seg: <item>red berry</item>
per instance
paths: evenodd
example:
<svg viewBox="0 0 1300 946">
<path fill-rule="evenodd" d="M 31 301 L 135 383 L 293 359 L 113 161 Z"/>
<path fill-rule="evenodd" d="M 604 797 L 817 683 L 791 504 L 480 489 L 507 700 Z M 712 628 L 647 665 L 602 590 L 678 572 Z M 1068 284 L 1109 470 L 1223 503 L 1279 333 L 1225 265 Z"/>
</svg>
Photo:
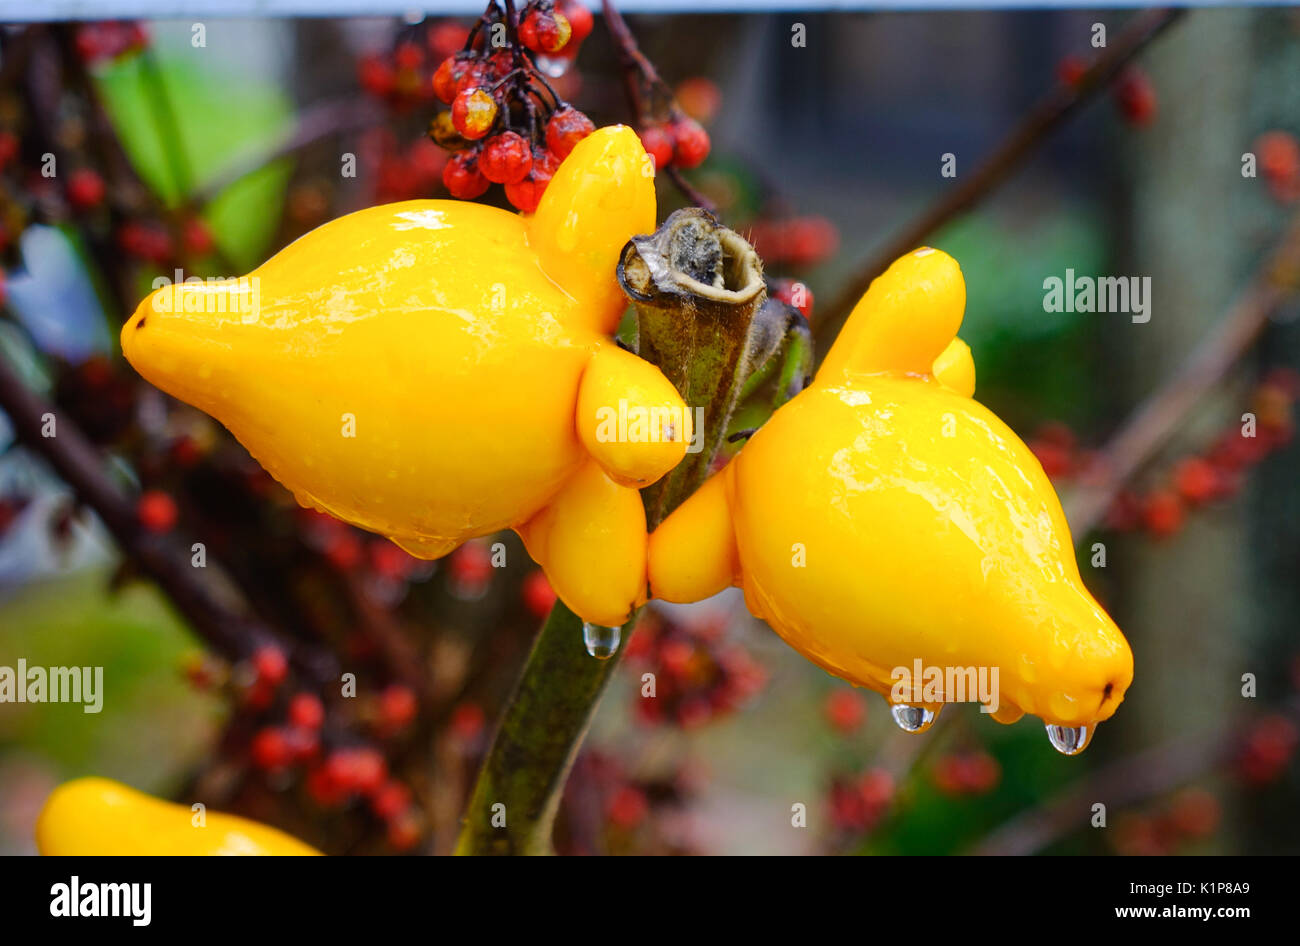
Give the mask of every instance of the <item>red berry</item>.
<svg viewBox="0 0 1300 946">
<path fill-rule="evenodd" d="M 309 693 L 299 693 L 292 698 L 288 707 L 287 716 L 291 724 L 304 730 L 316 730 L 320 728 L 324 719 L 324 707 L 322 701 L 314 695 Z"/>
<path fill-rule="evenodd" d="M 683 80 L 676 89 L 676 97 L 678 104 L 689 116 L 700 122 L 708 122 L 715 116 L 721 104 L 721 92 L 712 80 L 702 77 Z"/>
<path fill-rule="evenodd" d="M 1201 838 L 1212 834 L 1220 821 L 1221 808 L 1216 797 L 1208 791 L 1198 788 L 1189 788 L 1181 791 L 1172 800 L 1169 813 L 1169 821 L 1180 833 L 1193 838 Z"/>
<path fill-rule="evenodd" d="M 824 709 L 827 720 L 834 729 L 843 734 L 849 734 L 861 727 L 866 717 L 866 702 L 861 693 L 851 689 L 840 688 L 833 691 L 827 698 Z"/>
<path fill-rule="evenodd" d="M 638 133 L 644 150 L 654 159 L 656 170 L 660 170 L 668 166 L 673 156 L 673 141 L 667 132 L 662 126 L 654 125 L 643 129 Z"/>
<path fill-rule="evenodd" d="M 285 767 L 291 760 L 293 754 L 286 734 L 283 729 L 276 727 L 267 727 L 258 731 L 251 742 L 250 751 L 252 760 L 259 768 L 270 770 Z"/>
<path fill-rule="evenodd" d="M 334 751 L 326 761 L 325 766 L 331 779 L 345 792 L 369 795 L 379 790 L 387 780 L 387 763 L 378 751 L 369 747 L 353 747 Z"/>
<path fill-rule="evenodd" d="M 709 154 L 711 143 L 707 131 L 695 119 L 685 118 L 675 122 L 672 127 L 672 135 L 674 140 L 673 161 L 680 167 L 689 169 L 700 165 Z"/>
<path fill-rule="evenodd" d="M 787 280 L 779 280 L 774 285 L 772 295 L 778 300 L 798 310 L 806 319 L 810 319 L 814 301 L 813 292 L 802 282 Z"/>
<path fill-rule="evenodd" d="M 522 136 L 512 131 L 507 131 L 490 138 L 486 141 L 479 162 L 479 167 L 484 177 L 493 183 L 510 184 L 517 183 L 527 176 L 532 167 L 532 150 L 527 140 Z"/>
<path fill-rule="evenodd" d="M 595 125 L 586 114 L 572 107 L 566 106 L 553 113 L 546 129 L 546 146 L 561 161 L 569 155 L 577 143 L 594 131 Z"/>
<path fill-rule="evenodd" d="M 558 7 L 569 23 L 571 31 L 570 43 L 575 45 L 582 42 L 592 31 L 594 24 L 593 15 L 589 9 L 577 0 L 562 0 Z"/>
<path fill-rule="evenodd" d="M 1214 466 L 1202 457 L 1189 457 L 1179 462 L 1174 472 L 1174 483 L 1179 494 L 1190 504 L 1195 505 L 1207 502 L 1219 495 L 1219 476 Z"/>
<path fill-rule="evenodd" d="M 204 256 L 211 252 L 214 246 L 213 236 L 204 222 L 196 218 L 192 218 L 185 223 L 183 233 L 183 241 L 187 253 L 197 257 Z"/>
<path fill-rule="evenodd" d="M 306 787 L 308 792 L 317 803 L 323 807 L 332 807 L 342 802 L 347 796 L 349 792 L 337 782 L 332 773 L 329 764 L 318 765 L 309 772 L 306 781 Z"/>
<path fill-rule="evenodd" d="M 0 170 L 2 170 L 19 154 L 19 139 L 11 131 L 0 131 Z"/>
<path fill-rule="evenodd" d="M 470 200 L 482 195 L 491 184 L 478 168 L 478 156 L 471 152 L 462 152 L 453 156 L 448 162 L 443 172 L 443 182 L 451 196 L 459 199 Z"/>
<path fill-rule="evenodd" d="M 1123 117 L 1132 124 L 1140 126 L 1148 124 L 1154 119 L 1157 107 L 1156 93 L 1153 85 L 1145 72 L 1134 66 L 1129 66 L 1116 81 L 1114 88 L 1115 101 Z"/>
<path fill-rule="evenodd" d="M 1081 58 L 1073 55 L 1067 55 L 1060 60 L 1057 67 L 1057 74 L 1060 81 L 1065 85 L 1072 87 L 1077 85 L 1087 70 L 1087 65 Z"/>
<path fill-rule="evenodd" d="M 524 580 L 522 587 L 523 600 L 528 611 L 536 617 L 543 618 L 549 613 L 557 598 L 556 594 L 543 571 L 539 569 L 530 573 Z"/>
<path fill-rule="evenodd" d="M 471 87 L 462 89 L 456 96 L 452 105 L 452 122 L 458 133 L 468 140 L 478 140 L 487 135 L 495 122 L 498 112 L 498 106 L 493 96 L 481 88 Z"/>
<path fill-rule="evenodd" d="M 394 818 L 409 808 L 411 801 L 411 791 L 403 784 L 394 780 L 390 780 L 370 796 L 370 806 L 372 811 L 377 817 L 387 820 Z"/>
<path fill-rule="evenodd" d="M 461 24 L 449 21 L 444 21 L 433 27 L 427 34 L 427 40 L 430 50 L 440 57 L 448 56 L 461 49 L 467 41 L 469 30 Z"/>
<path fill-rule="evenodd" d="M 1294 181 L 1300 174 L 1300 144 L 1294 135 L 1284 131 L 1270 131 L 1260 135 L 1256 140 L 1255 147 L 1260 169 L 1270 181 L 1287 183 Z"/>
<path fill-rule="evenodd" d="M 283 650 L 273 645 L 261 646 L 253 655 L 252 662 L 256 680 L 260 683 L 273 687 L 277 686 L 286 679 L 288 671 L 288 662 Z"/>
<path fill-rule="evenodd" d="M 363 546 L 357 534 L 349 530 L 343 530 L 332 536 L 327 542 L 324 549 L 325 558 L 338 570 L 346 572 L 356 568 L 361 562 L 363 555 Z"/>
<path fill-rule="evenodd" d="M 1070 476 L 1074 471 L 1074 458 L 1071 450 L 1058 444 L 1043 439 L 1035 438 L 1026 444 L 1039 461 L 1048 477 L 1054 479 L 1060 479 Z"/>
<path fill-rule="evenodd" d="M 566 46 L 572 35 L 572 28 L 568 19 L 560 12 L 537 9 L 528 14 L 520 25 L 519 34 L 520 39 L 527 48 L 539 53 L 557 53 Z"/>
<path fill-rule="evenodd" d="M 432 86 L 435 93 L 440 100 L 449 105 L 455 100 L 458 90 L 459 82 L 467 67 L 467 62 L 452 55 L 442 61 L 432 77 Z"/>
<path fill-rule="evenodd" d="M 459 703 L 452 712 L 450 723 L 451 731 L 463 742 L 469 742 L 480 736 L 485 724 L 485 715 L 481 707 L 475 703 Z"/>
<path fill-rule="evenodd" d="M 617 827 L 624 829 L 634 828 L 644 820 L 649 810 L 648 802 L 643 792 L 631 786 L 622 786 L 615 793 L 609 802 L 608 815 L 610 822 Z"/>
<path fill-rule="evenodd" d="M 1149 532 L 1158 537 L 1167 537 L 1176 533 L 1181 529 L 1184 518 L 1184 509 L 1177 495 L 1167 490 L 1159 490 L 1152 493 L 1147 497 L 1143 507 L 1143 522 Z"/>
<path fill-rule="evenodd" d="M 398 44 L 394 52 L 394 60 L 399 69 L 415 70 L 420 68 L 424 61 L 424 50 L 414 42 L 407 41 Z"/>
<path fill-rule="evenodd" d="M 175 500 L 168 494 L 160 490 L 148 490 L 142 494 L 137 503 L 137 517 L 142 527 L 151 532 L 162 534 L 170 531 L 178 522 L 178 510 Z"/>
<path fill-rule="evenodd" d="M 505 189 L 507 197 L 513 205 L 523 213 L 534 213 L 560 161 L 549 151 L 534 150 L 532 167 L 528 175 L 521 181 L 506 185 Z"/>
<path fill-rule="evenodd" d="M 410 850 L 418 844 L 422 834 L 422 826 L 419 818 L 409 811 L 391 820 L 388 825 L 386 837 L 389 845 L 396 850 L 401 851 Z"/>
<path fill-rule="evenodd" d="M 383 98 L 392 94 L 396 85 L 396 77 L 392 66 L 377 54 L 370 54 L 363 57 L 358 64 L 358 80 L 363 89 L 370 94 L 378 98 Z"/>
<path fill-rule="evenodd" d="M 406 685 L 395 684 L 388 687 L 381 693 L 379 701 L 379 712 L 385 724 L 392 729 L 400 729 L 406 727 L 416 717 L 418 709 L 418 700 L 413 690 Z"/>
<path fill-rule="evenodd" d="M 71 173 L 67 187 L 67 196 L 69 201 L 75 209 L 84 211 L 99 205 L 105 196 L 105 184 L 101 176 L 93 170 L 88 168 L 80 168 Z"/>
</svg>

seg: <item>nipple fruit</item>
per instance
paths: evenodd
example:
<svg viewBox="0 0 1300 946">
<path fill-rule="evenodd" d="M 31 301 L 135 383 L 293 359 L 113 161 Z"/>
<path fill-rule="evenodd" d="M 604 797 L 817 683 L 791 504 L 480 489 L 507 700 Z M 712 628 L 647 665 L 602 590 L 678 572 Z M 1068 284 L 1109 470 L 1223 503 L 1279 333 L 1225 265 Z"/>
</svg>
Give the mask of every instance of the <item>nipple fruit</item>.
<svg viewBox="0 0 1300 946">
<path fill-rule="evenodd" d="M 49 796 L 37 820 L 35 841 L 42 856 L 160 856 L 191 855 L 298 856 L 321 854 L 316 849 L 274 828 L 230 814 L 204 812 L 201 820 L 191 807 L 162 801 L 107 778 L 85 777 L 61 785 Z"/>
<path fill-rule="evenodd" d="M 810 386 L 777 411 L 731 462 L 672 514 L 650 537 L 648 569 L 652 595 L 675 603 L 700 600 L 734 584 L 743 589 L 747 606 L 803 655 L 838 676 L 887 695 L 899 725 L 910 731 L 924 730 L 945 701 L 980 699 L 1001 723 L 1030 712 L 1045 721 L 1053 745 L 1070 755 L 1083 749 L 1097 724 L 1113 715 L 1132 678 L 1132 654 L 1122 634 L 1082 585 L 1065 517 L 1051 484 L 1033 454 L 995 415 L 973 400 L 974 371 L 969 350 L 956 336 L 965 305 L 965 285 L 956 261 L 928 247 L 900 258 L 863 296 Z"/>
<path fill-rule="evenodd" d="M 461 201 L 417 200 L 371 208 L 334 220 L 296 241 L 244 278 L 165 286 L 146 299 L 121 331 L 124 354 L 152 384 L 216 417 L 302 504 L 388 537 L 418 558 L 439 558 L 470 538 L 514 527 L 565 603 L 593 625 L 619 625 L 644 600 L 646 529 L 638 488 L 658 480 L 684 456 L 692 422 L 679 395 L 656 367 L 619 348 L 610 338 L 626 305 L 614 276 L 620 252 L 631 236 L 655 229 L 653 167 L 632 130 L 617 125 L 598 130 L 575 144 L 531 216 Z"/>
</svg>

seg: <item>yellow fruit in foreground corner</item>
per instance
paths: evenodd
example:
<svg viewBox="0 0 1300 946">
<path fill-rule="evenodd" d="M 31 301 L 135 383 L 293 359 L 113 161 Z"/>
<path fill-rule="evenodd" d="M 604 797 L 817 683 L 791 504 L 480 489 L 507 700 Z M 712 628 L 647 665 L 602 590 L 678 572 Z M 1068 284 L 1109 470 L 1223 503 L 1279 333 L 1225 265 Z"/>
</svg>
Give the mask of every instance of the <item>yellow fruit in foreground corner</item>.
<svg viewBox="0 0 1300 946">
<path fill-rule="evenodd" d="M 609 340 L 626 306 L 614 270 L 627 239 L 655 228 L 653 168 L 634 131 L 617 125 L 598 130 L 579 143 L 562 163 L 532 216 L 461 201 L 418 200 L 376 207 L 341 217 L 302 237 L 242 279 L 162 287 L 145 300 L 121 331 L 124 354 L 146 380 L 219 419 L 301 503 L 387 537 L 419 558 L 440 558 L 468 538 L 517 528 L 565 603 L 590 623 L 620 625 L 645 596 L 645 523 L 637 488 L 656 481 L 680 461 L 692 436 L 689 412 L 662 373 Z M 557 527 L 554 506 L 602 516 L 606 522 Z"/>
<path fill-rule="evenodd" d="M 676 602 L 698 601 L 734 583 L 743 589 L 748 607 L 802 654 L 834 674 L 887 695 L 899 725 L 913 732 L 926 727 L 944 702 L 979 700 L 1003 723 L 1029 713 L 1043 718 L 1054 746 L 1070 755 L 1083 749 L 1096 724 L 1112 716 L 1132 680 L 1132 654 L 1122 634 L 1082 584 L 1065 518 L 1054 490 L 1034 455 L 995 415 L 970 398 L 975 380 L 969 349 L 955 336 L 965 307 L 965 286 L 958 265 L 948 255 L 926 247 L 898 260 L 869 287 L 810 386 L 777 411 L 724 470 L 714 476 L 651 535 L 648 566 L 652 596 Z"/>
<path fill-rule="evenodd" d="M 202 826 L 195 826 L 196 815 L 190 807 L 160 800 L 112 780 L 88 776 L 61 785 L 48 797 L 36 824 L 36 843 L 42 856 L 168 856 L 183 855 L 291 856 L 320 855 L 316 849 L 274 828 L 230 814 L 204 812 Z"/>
</svg>

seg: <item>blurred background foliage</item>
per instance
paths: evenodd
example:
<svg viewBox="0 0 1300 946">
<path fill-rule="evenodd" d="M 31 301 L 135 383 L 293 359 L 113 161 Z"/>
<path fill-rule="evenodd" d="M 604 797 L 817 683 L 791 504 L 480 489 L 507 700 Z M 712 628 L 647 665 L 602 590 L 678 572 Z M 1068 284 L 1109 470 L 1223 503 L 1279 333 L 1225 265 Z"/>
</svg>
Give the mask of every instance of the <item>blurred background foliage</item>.
<svg viewBox="0 0 1300 946">
<path fill-rule="evenodd" d="M 1258 673 L 1267 708 L 1294 701 L 1300 520 L 1294 443 L 1281 443 L 1243 487 L 1167 530 L 1143 522 L 1104 532 L 1110 567 L 1082 571 L 1132 640 L 1139 660 L 1129 701 L 1080 759 L 1056 755 L 1033 718 L 1005 728 L 958 706 L 928 736 L 902 737 L 879 698 L 854 693 L 790 651 L 729 594 L 691 609 L 664 609 L 664 636 L 632 659 L 604 703 L 567 795 L 560 849 L 578 852 L 958 853 L 1087 775 L 1141 751 L 1236 720 L 1243 746 L 1281 760 L 1271 770 L 1219 760 L 1109 814 L 1111 831 L 1090 831 L 1086 812 L 1043 849 L 1052 853 L 1293 852 L 1300 850 L 1300 782 L 1284 730 L 1259 738 L 1239 692 L 1242 672 Z M 240 663 L 208 672 L 201 644 L 151 584 L 138 581 L 94 516 L 74 508 L 66 488 L 0 424 L 0 496 L 9 500 L 0 544 L 0 663 L 104 665 L 107 693 L 100 716 L 66 705 L 0 705 L 0 852 L 31 851 L 31 819 L 52 784 L 77 774 L 108 774 L 158 794 L 195 794 L 281 824 L 334 851 L 446 850 L 460 805 L 537 622 L 533 567 L 511 539 L 507 569 L 482 571 L 483 546 L 430 568 L 387 562 L 370 537 L 309 522 L 209 423 L 147 391 L 134 390 L 120 420 L 131 432 L 103 439 L 120 482 L 166 490 L 180 502 L 182 526 L 204 536 L 267 617 L 351 660 L 383 666 L 361 624 L 406 636 L 433 683 L 399 737 L 382 728 L 396 678 L 391 665 L 364 676 L 359 725 L 414 794 L 418 819 L 398 824 L 325 804 L 298 775 L 258 774 L 250 740 L 272 710 L 247 704 Z M 1300 36 L 1292 10 L 1198 10 L 1158 42 L 1145 64 L 1160 104 L 1138 121 L 1106 96 L 1089 105 L 988 199 L 931 239 L 961 262 L 969 290 L 963 336 L 975 350 L 980 398 L 1029 440 L 1049 421 L 1069 428 L 1068 452 L 1098 445 L 1216 321 L 1294 208 L 1239 171 L 1239 155 L 1267 130 L 1299 132 Z M 1065 56 L 1087 57 L 1093 22 L 1119 29 L 1119 14 L 1075 12 L 802 15 L 809 48 L 790 49 L 791 15 L 641 16 L 631 19 L 645 52 L 670 82 L 706 76 L 721 97 L 709 121 L 714 155 L 691 178 L 743 233 L 815 220 L 788 259 L 765 253 L 771 274 L 803 280 L 822 302 L 903 222 L 953 185 L 939 175 L 940 154 L 955 153 L 961 178 L 1052 83 Z M 93 62 L 93 83 L 132 168 L 156 199 L 155 219 L 206 228 L 212 244 L 186 256 L 188 272 L 236 275 L 328 217 L 386 199 L 443 193 L 420 142 L 433 104 L 397 101 L 366 88 L 367 56 L 389 62 L 412 26 L 376 20 L 210 21 L 204 49 L 192 46 L 190 23 L 148 23 L 148 50 Z M 11 322 L 0 322 L 0 352 L 34 388 L 54 394 L 103 354 L 130 385 L 115 348 L 128 288 L 141 298 L 171 257 L 103 246 L 94 219 L 28 228 L 6 279 Z M 1253 357 L 1207 400 L 1140 482 L 1162 482 L 1178 457 L 1207 450 L 1212 433 L 1244 412 L 1266 370 L 1300 365 L 1296 324 L 1277 318 Z M 1044 312 L 1043 279 L 1065 274 L 1156 274 L 1151 328 L 1122 316 Z M 626 119 L 614 55 L 600 22 L 563 87 L 599 124 Z M 645 666 L 684 669 L 676 719 L 644 720 L 635 694 Z M 299 119 L 319 105 L 340 111 L 341 130 L 286 151 Z M 200 444 L 205 460 L 180 483 L 177 441 Z M 1222 606 L 1187 615 L 1188 582 Z M 1173 306 L 1166 276 L 1196 290 L 1187 308 Z M 790 830 L 791 804 L 807 805 L 808 830 Z M 342 153 L 359 155 L 356 179 L 338 176 Z M 661 180 L 664 213 L 682 199 Z M 347 573 L 365 574 L 360 591 L 346 587 Z M 1192 683 L 1179 656 L 1203 669 Z M 1070 462 L 1056 472 L 1068 490 Z"/>
</svg>

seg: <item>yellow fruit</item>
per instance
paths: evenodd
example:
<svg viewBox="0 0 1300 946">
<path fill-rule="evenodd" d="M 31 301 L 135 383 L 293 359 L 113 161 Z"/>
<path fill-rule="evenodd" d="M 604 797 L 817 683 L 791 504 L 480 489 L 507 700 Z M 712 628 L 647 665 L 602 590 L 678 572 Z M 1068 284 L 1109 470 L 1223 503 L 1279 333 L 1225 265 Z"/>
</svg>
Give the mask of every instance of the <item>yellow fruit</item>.
<svg viewBox="0 0 1300 946">
<path fill-rule="evenodd" d="M 574 508 L 599 507 L 619 489 L 620 527 L 555 531 L 544 548 L 532 548 L 561 598 L 586 621 L 619 625 L 644 598 L 645 518 L 630 515 L 635 488 L 657 480 L 681 460 L 690 436 L 688 415 L 678 393 L 659 371 L 609 341 L 626 305 L 614 275 L 619 254 L 629 237 L 655 229 L 655 197 L 651 165 L 634 132 L 619 125 L 598 130 L 578 144 L 555 175 L 533 216 L 460 201 L 418 200 L 371 208 L 340 218 L 304 236 L 241 280 L 163 287 L 143 302 L 121 332 L 124 354 L 146 380 L 218 418 L 301 503 L 388 537 L 418 557 L 436 559 L 470 538 L 513 527 L 529 535 L 528 522 L 561 499 Z M 617 419 L 654 411 L 686 421 L 653 423 L 640 442 Z M 609 584 L 567 581 L 584 565 L 611 578 Z M 588 502 L 573 496 L 578 481 L 595 492 Z M 560 575 L 551 568 L 552 556 L 566 561 Z"/>
<path fill-rule="evenodd" d="M 36 842 L 42 856 L 131 856 L 214 855 L 289 856 L 320 855 L 316 849 L 274 828 L 233 815 L 205 811 L 202 826 L 195 826 L 196 813 L 189 807 L 160 800 L 108 779 L 87 776 L 61 785 L 49 796 L 36 822 Z"/>
<path fill-rule="evenodd" d="M 1132 654 L 1123 636 L 1081 583 L 1067 524 L 1052 486 L 1031 452 L 995 415 L 969 398 L 975 383 L 969 349 L 955 337 L 965 305 L 965 284 L 955 260 L 928 247 L 903 257 L 875 282 L 858 304 L 811 386 L 778 410 L 735 459 L 683 505 L 651 536 L 648 566 L 652 595 L 676 602 L 699 600 L 733 583 L 743 588 L 747 605 L 797 650 L 832 673 L 885 694 L 896 704 L 936 706 L 962 696 L 953 687 L 923 692 L 913 669 L 982 668 L 997 669 L 996 718 L 1009 723 L 1026 711 L 1085 740 L 1093 725 L 1114 713 L 1132 678 Z M 917 689 L 894 689 L 909 678 Z"/>
</svg>

